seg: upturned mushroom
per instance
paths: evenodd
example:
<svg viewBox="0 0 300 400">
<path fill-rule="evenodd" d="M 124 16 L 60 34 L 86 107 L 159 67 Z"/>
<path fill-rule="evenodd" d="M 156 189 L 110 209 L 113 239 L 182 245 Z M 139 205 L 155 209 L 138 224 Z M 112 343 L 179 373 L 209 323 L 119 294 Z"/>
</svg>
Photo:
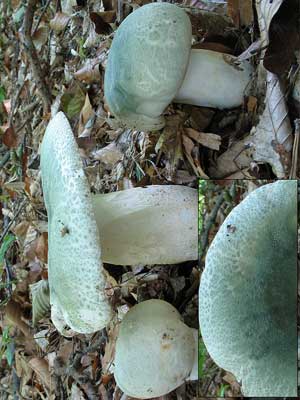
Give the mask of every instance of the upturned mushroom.
<svg viewBox="0 0 300 400">
<path fill-rule="evenodd" d="M 111 123 L 124 127 L 141 130 L 160 130 L 164 125 L 164 118 L 162 114 L 171 101 L 202 106 L 221 108 L 232 108 L 242 104 L 246 88 L 250 81 L 252 69 L 250 64 L 246 61 L 237 66 L 234 62 L 235 57 L 212 51 L 191 48 L 192 32 L 190 20 L 186 13 L 179 7 L 169 3 L 151 3 L 137 9 L 126 18 L 117 30 L 110 49 L 105 74 L 104 88 L 105 100 L 114 119 Z"/>
<path fill-rule="evenodd" d="M 114 375 L 118 386 L 126 395 L 142 399 L 148 399 L 166 394 L 182 385 L 186 380 L 198 380 L 198 331 L 189 327 L 182 322 L 180 314 L 172 305 L 162 300 L 152 299 L 140 303 L 131 308 L 122 321 L 116 345 Z"/>
<path fill-rule="evenodd" d="M 201 335 L 211 357 L 220 367 L 233 373 L 241 383 L 244 396 L 297 396 L 297 326 L 296 322 L 297 308 L 297 181 L 277 181 L 263 186 L 250 193 L 226 218 L 210 246 L 206 256 L 205 268 L 201 278 L 199 294 L 199 318 Z"/>
<path fill-rule="evenodd" d="M 124 265 L 138 264 L 177 263 L 197 258 L 197 190 L 181 186 L 159 186 L 131 189 L 118 193 L 92 196 L 84 172 L 77 145 L 67 118 L 61 111 L 50 122 L 46 130 L 41 147 L 41 167 L 44 198 L 48 216 L 48 233 L 49 241 L 48 260 L 51 313 L 53 322 L 60 331 L 64 331 L 64 325 L 68 325 L 74 331 L 84 333 L 94 332 L 106 326 L 112 317 L 112 312 L 106 292 L 106 273 L 102 265 L 103 261 Z"/>
</svg>

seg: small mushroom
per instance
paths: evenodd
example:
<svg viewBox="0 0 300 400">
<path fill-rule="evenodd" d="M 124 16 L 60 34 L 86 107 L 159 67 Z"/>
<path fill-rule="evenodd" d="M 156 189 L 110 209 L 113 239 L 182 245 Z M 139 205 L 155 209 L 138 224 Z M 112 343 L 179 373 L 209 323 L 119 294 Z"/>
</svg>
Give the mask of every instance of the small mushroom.
<svg viewBox="0 0 300 400">
<path fill-rule="evenodd" d="M 41 147 L 41 167 L 44 198 L 48 216 L 48 234 L 49 240 L 48 259 L 51 317 L 56 327 L 62 332 L 66 333 L 65 325 L 79 333 L 90 333 L 105 327 L 112 317 L 112 310 L 105 290 L 106 280 L 106 273 L 103 267 L 102 245 L 105 261 L 120 264 L 176 263 L 197 258 L 197 190 L 181 186 L 157 186 L 149 188 L 130 189 L 118 194 L 101 195 L 92 197 L 84 172 L 78 148 L 68 121 L 63 113 L 59 112 L 50 122 L 46 130 Z M 172 248 L 175 242 L 177 249 Z"/>
<path fill-rule="evenodd" d="M 139 8 L 129 15 L 121 24 L 116 33 L 111 46 L 106 67 L 104 86 L 105 99 L 114 118 L 114 124 L 133 129 L 146 130 L 160 130 L 164 125 L 164 118 L 161 114 L 173 100 L 184 103 L 210 107 L 229 108 L 242 104 L 245 89 L 250 80 L 252 68 L 250 64 L 246 61 L 234 66 L 235 57 L 207 50 L 191 50 L 192 30 L 189 18 L 182 9 L 172 4 L 159 2 L 148 4 Z"/>
<path fill-rule="evenodd" d="M 250 193 L 226 218 L 214 239 L 207 253 L 204 271 L 201 278 L 199 294 L 199 316 L 201 335 L 211 357 L 220 367 L 233 373 L 240 382 L 245 396 L 297 396 L 297 327 L 296 323 L 297 307 L 297 181 L 277 181 L 263 186 Z"/>
<path fill-rule="evenodd" d="M 138 304 L 131 308 L 122 321 L 116 345 L 114 376 L 118 386 L 126 395 L 143 399 L 148 399 L 166 394 L 180 386 L 187 380 L 198 380 L 198 353 L 197 349 L 198 337 L 197 331 L 185 325 L 181 320 L 180 314 L 172 305 L 162 300 L 152 299 Z"/>
</svg>

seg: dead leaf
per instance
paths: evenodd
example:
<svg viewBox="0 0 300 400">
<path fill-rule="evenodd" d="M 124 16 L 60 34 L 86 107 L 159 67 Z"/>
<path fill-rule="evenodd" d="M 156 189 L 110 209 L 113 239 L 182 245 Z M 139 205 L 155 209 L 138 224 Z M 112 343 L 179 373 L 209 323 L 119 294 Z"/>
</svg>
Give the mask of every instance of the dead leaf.
<svg viewBox="0 0 300 400">
<path fill-rule="evenodd" d="M 54 17 L 50 22 L 50 26 L 54 31 L 58 33 L 64 30 L 69 22 L 71 18 L 70 16 L 62 12 L 57 12 Z"/>
<path fill-rule="evenodd" d="M 13 233 L 20 239 L 24 240 L 28 229 L 30 225 L 31 224 L 27 221 L 23 221 L 19 223 L 13 228 Z"/>
<path fill-rule="evenodd" d="M 269 71 L 279 75 L 288 72 L 294 59 L 294 52 L 300 48 L 299 12 L 299 0 L 290 0 L 288 1 L 284 1 L 273 18 L 269 28 L 269 44 L 264 56 L 263 65 Z"/>
<path fill-rule="evenodd" d="M 185 128 L 185 132 L 186 132 L 188 136 L 197 142 L 206 147 L 214 150 L 218 150 L 220 149 L 221 141 L 221 136 L 217 135 L 218 134 L 209 133 L 199 132 L 191 128 Z"/>
<path fill-rule="evenodd" d="M 115 142 L 113 142 L 108 145 L 94 152 L 93 155 L 94 159 L 99 160 L 105 164 L 110 167 L 113 167 L 116 163 L 122 159 L 124 155 L 123 154 L 119 149 Z"/>
<path fill-rule="evenodd" d="M 120 324 L 116 324 L 109 330 L 108 335 L 110 339 L 105 348 L 105 353 L 101 360 L 102 370 L 102 374 L 105 375 L 110 375 L 110 369 L 112 365 L 114 358 L 116 342 L 118 336 Z"/>
<path fill-rule="evenodd" d="M 47 42 L 49 35 L 49 30 L 47 26 L 40 26 L 34 34 L 32 38 L 33 40 L 33 42 L 37 50 L 40 51 L 43 45 Z"/>
<path fill-rule="evenodd" d="M 42 279 L 35 283 L 30 285 L 30 290 L 32 298 L 32 320 L 33 326 L 36 326 L 39 321 L 43 318 L 47 316 L 50 311 L 50 303 L 49 286 L 48 281 Z"/>
<path fill-rule="evenodd" d="M 25 385 L 28 383 L 32 376 L 32 370 L 28 365 L 28 356 L 24 355 L 24 352 L 20 349 L 16 349 L 15 354 L 15 359 L 16 373 L 19 378 L 23 377 L 22 378 L 22 384 Z"/>
<path fill-rule="evenodd" d="M 22 311 L 21 305 L 12 299 L 6 304 L 5 309 L 5 316 L 11 323 L 19 328 L 26 337 L 31 337 L 31 332 L 30 328 L 22 319 L 23 314 Z"/>
<path fill-rule="evenodd" d="M 182 115 L 173 115 L 170 117 L 166 117 L 166 124 L 161 134 L 155 147 L 155 151 L 158 152 L 163 153 L 166 161 L 166 167 L 168 178 L 172 180 L 175 174 L 179 161 L 183 159 L 182 144 L 182 138 L 180 126 L 181 126 L 183 119 Z"/>
<path fill-rule="evenodd" d="M 238 176 L 242 175 L 244 177 L 243 173 L 245 169 L 249 169 L 250 165 L 252 161 L 252 155 L 253 149 L 246 144 L 246 140 L 244 139 L 237 142 L 232 145 L 222 154 L 218 158 L 215 165 L 209 169 L 210 177 L 213 178 L 225 178 L 229 176 L 232 177 L 232 175 L 238 173 Z"/>
<path fill-rule="evenodd" d="M 257 98 L 253 96 L 248 96 L 247 101 L 247 109 L 249 113 L 256 113 L 257 107 Z"/>
<path fill-rule="evenodd" d="M 109 23 L 114 23 L 116 20 L 116 11 L 114 10 L 109 10 L 111 11 L 98 12 L 97 14 L 101 17 L 104 22 Z"/>
<path fill-rule="evenodd" d="M 200 162 L 194 157 L 193 152 L 195 148 L 195 144 L 194 143 L 187 135 L 183 134 L 182 139 L 184 150 L 185 155 L 187 158 L 196 175 L 197 176 L 205 179 L 209 179 L 209 178 L 204 172 L 200 165 Z"/>
<path fill-rule="evenodd" d="M 47 263 L 48 255 L 48 234 L 47 232 L 43 232 L 39 237 L 36 242 L 35 249 L 35 254 L 38 259 L 45 263 Z"/>
<path fill-rule="evenodd" d="M 240 26 L 240 19 L 239 4 L 239 0 L 228 0 L 227 3 L 227 13 L 229 17 L 233 20 L 235 26 L 239 28 Z"/>
<path fill-rule="evenodd" d="M 191 127 L 199 131 L 205 131 L 211 122 L 214 116 L 216 111 L 214 109 L 202 107 L 191 107 L 190 117 L 191 123 Z"/>
<path fill-rule="evenodd" d="M 28 364 L 36 374 L 40 380 L 42 384 L 46 386 L 49 389 L 51 386 L 51 379 L 48 362 L 43 358 L 41 358 L 35 357 L 30 360 Z"/>
<path fill-rule="evenodd" d="M 34 261 L 36 256 L 35 253 L 37 238 L 38 235 L 36 229 L 32 226 L 31 226 L 27 229 L 26 236 L 24 242 L 24 247 L 23 254 L 25 258 L 29 261 Z"/>
<path fill-rule="evenodd" d="M 284 91 L 282 90 L 280 81 L 276 75 L 268 71 L 267 74 L 267 88 L 265 102 L 265 108 L 256 127 L 253 127 L 247 142 L 254 146 L 254 160 L 261 163 L 266 163 L 270 164 L 275 175 L 279 178 L 284 178 L 290 166 L 291 160 L 291 153 L 293 142 L 292 129 L 289 118 L 286 103 Z"/>
<path fill-rule="evenodd" d="M 95 24 L 95 30 L 97 34 L 104 34 L 108 35 L 113 32 L 113 30 L 109 23 L 105 22 L 103 18 L 100 14 L 101 13 L 92 12 L 90 13 L 90 17 L 91 21 Z"/>
<path fill-rule="evenodd" d="M 96 59 L 87 59 L 84 64 L 79 70 L 74 73 L 74 77 L 79 80 L 87 83 L 98 82 L 100 81 L 101 77 L 99 69 L 99 64 L 100 62 L 98 58 L 94 58 Z"/>
<path fill-rule="evenodd" d="M 264 47 L 269 44 L 269 30 L 272 19 L 279 9 L 283 1 L 284 0 L 256 0 L 256 6 L 258 21 L 260 32 L 261 46 Z"/>
<path fill-rule="evenodd" d="M 252 4 L 252 0 L 239 0 L 240 20 L 241 27 L 242 26 L 248 26 L 252 24 L 254 18 Z"/>
<path fill-rule="evenodd" d="M 2 142 L 9 148 L 17 148 L 19 144 L 19 139 L 13 127 L 12 126 L 7 128 L 2 136 Z"/>
<path fill-rule="evenodd" d="M 79 114 L 85 102 L 86 93 L 85 92 L 78 82 L 74 83 L 69 89 L 67 89 L 61 98 L 61 102 L 62 108 L 64 112 L 70 119 Z"/>
<path fill-rule="evenodd" d="M 78 137 L 82 138 L 83 137 L 90 137 L 91 135 L 91 131 L 93 127 L 93 123 L 95 118 L 95 113 L 90 102 L 89 96 L 87 92 L 85 99 L 85 102 L 83 107 L 81 110 L 79 118 L 78 135 Z"/>
</svg>

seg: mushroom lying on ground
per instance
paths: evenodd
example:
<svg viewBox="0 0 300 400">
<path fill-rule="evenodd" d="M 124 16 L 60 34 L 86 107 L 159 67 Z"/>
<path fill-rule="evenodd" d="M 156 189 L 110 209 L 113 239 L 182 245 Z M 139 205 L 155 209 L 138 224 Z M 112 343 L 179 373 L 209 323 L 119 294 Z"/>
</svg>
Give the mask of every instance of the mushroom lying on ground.
<svg viewBox="0 0 300 400">
<path fill-rule="evenodd" d="M 198 339 L 198 334 L 197 330 L 190 328 L 183 323 L 177 310 L 170 304 L 162 300 L 152 299 L 138 304 L 131 308 L 122 321 L 116 344 L 115 363 L 115 369 L 114 374 L 117 384 L 126 395 L 143 399 L 148 399 L 166 394 L 180 386 L 187 380 L 198 380 L 198 353 L 197 349 Z"/>
<path fill-rule="evenodd" d="M 164 125 L 164 119 L 161 114 L 174 98 L 176 102 L 220 108 L 232 108 L 242 104 L 244 93 L 251 76 L 251 65 L 246 61 L 238 66 L 234 65 L 235 57 L 211 51 L 198 49 L 191 50 L 192 29 L 189 18 L 183 10 L 173 4 L 165 3 L 152 3 L 141 7 L 129 15 L 122 23 L 116 33 L 111 46 L 106 67 L 104 86 L 105 99 L 114 118 L 114 124 L 134 129 L 145 130 L 160 130 Z"/>
<path fill-rule="evenodd" d="M 244 396 L 297 396 L 297 328 L 296 324 L 297 306 L 297 181 L 279 181 L 261 187 L 249 194 L 226 218 L 214 239 L 207 253 L 205 269 L 201 278 L 199 294 L 199 316 L 201 335 L 211 357 L 219 366 L 233 373 L 242 384 Z"/>
<path fill-rule="evenodd" d="M 80 333 L 92 333 L 105 327 L 112 318 L 112 310 L 105 290 L 106 278 L 102 263 L 98 229 L 95 221 L 89 186 L 83 170 L 82 163 L 76 142 L 69 124 L 63 113 L 58 113 L 49 123 L 44 136 L 41 148 L 41 168 L 44 199 L 48 215 L 48 274 L 51 310 L 51 317 L 54 324 L 60 332 L 66 333 L 65 325 Z"/>
<path fill-rule="evenodd" d="M 61 111 L 49 123 L 41 146 L 41 165 L 43 192 L 48 215 L 48 234 L 49 240 L 48 259 L 51 312 L 52 320 L 61 333 L 65 324 L 77 332 L 86 333 L 93 332 L 106 326 L 112 315 L 110 304 L 105 293 L 106 273 L 102 266 L 102 261 L 126 265 L 131 264 L 177 263 L 197 258 L 197 190 L 181 186 L 159 186 L 131 189 L 118 193 L 92 196 L 83 169 L 78 148 L 68 121 Z M 102 245 L 104 257 L 101 253 Z"/>
</svg>

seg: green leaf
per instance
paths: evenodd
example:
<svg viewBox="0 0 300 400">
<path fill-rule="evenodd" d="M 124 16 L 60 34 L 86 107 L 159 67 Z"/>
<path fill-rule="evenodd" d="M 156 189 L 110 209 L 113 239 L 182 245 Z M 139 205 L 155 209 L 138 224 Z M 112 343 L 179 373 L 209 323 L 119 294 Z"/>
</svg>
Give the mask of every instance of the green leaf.
<svg viewBox="0 0 300 400">
<path fill-rule="evenodd" d="M 199 342 L 198 359 L 198 369 L 199 377 L 203 377 L 205 374 L 204 369 L 205 371 L 205 364 L 207 353 L 206 347 L 205 346 L 202 340 L 200 338 Z"/>
<path fill-rule="evenodd" d="M 81 87 L 79 86 L 81 85 L 76 84 L 71 88 L 66 91 L 63 95 L 61 99 L 61 102 L 62 108 L 65 114 L 67 114 L 68 118 L 72 119 L 75 115 L 79 115 L 83 106 L 84 106 L 85 100 L 85 93 Z"/>
<path fill-rule="evenodd" d="M 7 234 L 4 238 L 3 242 L 0 248 L 0 274 L 2 274 L 2 268 L 5 255 L 7 251 L 11 245 L 15 240 L 16 239 L 14 235 L 10 234 Z"/>
<path fill-rule="evenodd" d="M 16 24 L 20 24 L 22 21 L 24 17 L 25 11 L 26 10 L 25 6 L 22 5 L 19 9 L 15 12 L 14 13 L 12 16 L 13 20 Z"/>
<path fill-rule="evenodd" d="M 220 397 L 225 397 L 225 391 L 231 386 L 227 385 L 221 384 L 221 386 L 219 390 L 218 389 L 218 393 L 217 396 Z"/>
<path fill-rule="evenodd" d="M 0 88 L 0 102 L 4 102 L 2 101 L 5 100 L 6 96 L 6 94 L 5 90 L 1 85 Z"/>
<path fill-rule="evenodd" d="M 9 365 L 10 366 L 12 366 L 14 357 L 14 349 L 15 351 L 14 345 L 11 341 L 10 343 L 8 343 L 5 353 L 6 358 Z"/>
</svg>

